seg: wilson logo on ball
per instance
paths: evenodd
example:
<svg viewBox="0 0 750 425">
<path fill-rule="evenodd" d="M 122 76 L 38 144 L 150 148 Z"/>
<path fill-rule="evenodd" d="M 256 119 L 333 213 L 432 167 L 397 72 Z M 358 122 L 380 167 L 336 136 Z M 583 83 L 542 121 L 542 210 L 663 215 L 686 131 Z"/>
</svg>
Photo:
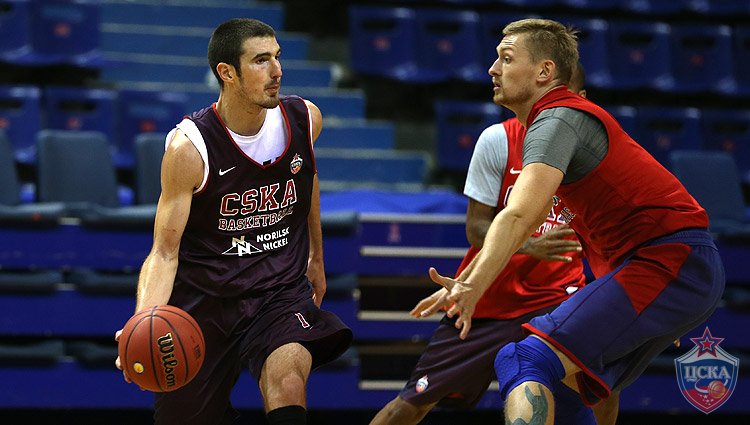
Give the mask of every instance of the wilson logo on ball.
<svg viewBox="0 0 750 425">
<path fill-rule="evenodd" d="M 159 337 L 157 341 L 159 349 L 162 354 L 161 358 L 162 360 L 163 370 L 167 387 L 173 387 L 175 384 L 174 368 L 180 363 L 175 359 L 174 352 L 174 345 L 171 333 L 168 333 L 163 336 Z"/>
</svg>

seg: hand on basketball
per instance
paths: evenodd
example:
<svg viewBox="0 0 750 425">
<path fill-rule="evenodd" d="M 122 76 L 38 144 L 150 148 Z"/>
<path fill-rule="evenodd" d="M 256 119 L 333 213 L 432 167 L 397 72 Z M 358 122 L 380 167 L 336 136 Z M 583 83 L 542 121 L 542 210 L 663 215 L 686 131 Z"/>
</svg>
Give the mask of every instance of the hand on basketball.
<svg viewBox="0 0 750 425">
<path fill-rule="evenodd" d="M 459 315 L 455 323 L 455 327 L 461 330 L 459 337 L 465 340 L 471 328 L 471 318 L 474 312 L 475 306 L 481 297 L 482 293 L 476 290 L 471 284 L 440 275 L 434 268 L 430 268 L 429 273 L 430 277 L 435 283 L 439 284 L 449 291 L 447 300 L 454 303 L 452 307 L 448 310 L 447 315 L 451 318 L 457 314 Z"/>
<path fill-rule="evenodd" d="M 447 298 L 449 294 L 448 289 L 442 288 L 429 296 L 423 299 L 410 311 L 410 315 L 416 318 L 428 317 L 440 310 L 445 308 L 450 304 Z"/>
<path fill-rule="evenodd" d="M 132 383 L 124 369 L 123 369 L 119 355 L 118 355 L 115 361 L 115 364 L 116 368 L 122 371 L 124 380 L 129 383 Z M 120 338 L 123 331 L 123 329 L 119 329 L 115 334 L 115 341 L 118 342 Z"/>
<path fill-rule="evenodd" d="M 573 258 L 569 255 L 563 255 L 561 254 L 572 252 L 580 252 L 582 249 L 579 241 L 567 238 L 575 234 L 574 230 L 570 228 L 567 224 L 563 224 L 544 233 L 538 237 L 530 237 L 519 252 L 530 255 L 535 258 L 541 260 L 552 261 L 571 262 Z"/>
</svg>

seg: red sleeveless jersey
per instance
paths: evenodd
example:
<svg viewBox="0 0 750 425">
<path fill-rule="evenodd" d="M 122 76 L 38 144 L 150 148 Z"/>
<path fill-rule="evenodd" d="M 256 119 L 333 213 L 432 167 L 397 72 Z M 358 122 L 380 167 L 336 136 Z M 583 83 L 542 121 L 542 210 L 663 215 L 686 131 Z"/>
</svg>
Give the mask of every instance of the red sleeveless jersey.
<svg viewBox="0 0 750 425">
<path fill-rule="evenodd" d="M 584 280 L 582 260 L 580 254 L 573 253 L 573 262 L 567 263 L 539 260 L 524 254 L 514 254 L 507 265 L 483 295 L 476 306 L 473 318 L 511 319 L 564 301 L 569 296 L 565 288 L 584 286 Z M 522 168 L 522 153 L 525 130 L 518 120 L 514 118 L 502 123 L 507 133 L 508 145 L 508 157 L 502 181 L 496 212 L 505 208 L 509 195 Z M 560 215 L 564 206 L 559 203 L 554 205 L 546 221 L 533 235 L 538 236 L 547 231 L 564 223 Z M 472 246 L 466 254 L 456 274 L 457 277 L 468 265 L 480 250 Z"/>
<path fill-rule="evenodd" d="M 580 236 L 593 272 L 598 277 L 614 269 L 639 246 L 651 240 L 687 228 L 708 228 L 708 217 L 705 211 L 674 176 L 632 139 L 609 113 L 592 102 L 569 92 L 566 88 L 562 87 L 550 91 L 532 107 L 527 122 L 529 126 L 542 110 L 557 107 L 567 107 L 584 111 L 599 120 L 606 129 L 609 142 L 608 152 L 601 163 L 587 175 L 577 182 L 561 185 L 556 193 L 568 206 L 562 211 L 565 218 Z"/>
</svg>

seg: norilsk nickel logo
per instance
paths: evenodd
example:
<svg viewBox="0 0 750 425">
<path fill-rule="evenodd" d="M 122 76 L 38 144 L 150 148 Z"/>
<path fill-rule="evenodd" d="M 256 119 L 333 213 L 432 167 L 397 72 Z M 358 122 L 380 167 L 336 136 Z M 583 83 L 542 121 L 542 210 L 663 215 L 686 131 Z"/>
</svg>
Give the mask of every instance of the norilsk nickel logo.
<svg viewBox="0 0 750 425">
<path fill-rule="evenodd" d="M 729 399 L 736 385 L 738 376 L 739 359 L 727 353 L 718 345 L 725 339 L 713 337 L 707 326 L 701 338 L 690 338 L 695 345 L 689 352 L 675 360 L 678 384 L 682 393 L 686 400 L 698 409 L 707 414 L 717 409 Z"/>
</svg>

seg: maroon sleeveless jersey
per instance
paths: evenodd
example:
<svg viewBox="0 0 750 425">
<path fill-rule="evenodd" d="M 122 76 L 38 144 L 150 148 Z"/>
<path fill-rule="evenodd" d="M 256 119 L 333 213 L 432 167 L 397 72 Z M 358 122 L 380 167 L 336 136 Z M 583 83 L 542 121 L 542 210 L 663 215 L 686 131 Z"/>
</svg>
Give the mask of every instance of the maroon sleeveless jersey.
<svg viewBox="0 0 750 425">
<path fill-rule="evenodd" d="M 316 172 L 312 147 L 308 109 L 303 100 L 295 96 L 280 96 L 280 107 L 284 118 L 287 138 L 285 152 L 272 163 L 259 164 L 245 154 L 232 139 L 213 105 L 196 112 L 189 117 L 197 126 L 205 141 L 208 155 L 208 177 L 204 188 L 193 196 L 190 213 L 180 246 L 176 283 L 186 283 L 212 295 L 226 297 L 304 283 L 309 251 L 308 217 L 314 176 Z"/>
<path fill-rule="evenodd" d="M 556 193 L 566 204 L 563 213 L 570 225 L 579 234 L 593 271 L 597 278 L 614 269 L 630 254 L 643 244 L 660 237 L 688 228 L 708 228 L 708 216 L 704 210 L 677 179 L 631 138 L 610 114 L 592 102 L 570 92 L 564 86 L 546 93 L 532 108 L 526 123 L 528 127 L 543 109 L 558 107 L 568 107 L 586 112 L 600 121 L 606 130 L 609 143 L 608 152 L 599 165 L 581 180 L 568 184 L 561 184 Z"/>
</svg>

